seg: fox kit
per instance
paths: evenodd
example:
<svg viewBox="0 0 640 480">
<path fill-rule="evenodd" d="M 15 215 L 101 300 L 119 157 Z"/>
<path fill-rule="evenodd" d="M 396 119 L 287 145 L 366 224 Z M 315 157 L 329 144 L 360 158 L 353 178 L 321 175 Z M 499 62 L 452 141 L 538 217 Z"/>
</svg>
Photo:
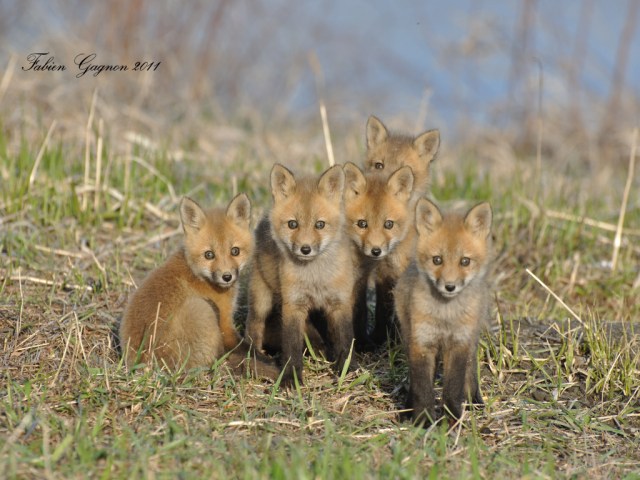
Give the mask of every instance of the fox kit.
<svg viewBox="0 0 640 480">
<path fill-rule="evenodd" d="M 374 116 L 370 116 L 367 123 L 366 134 L 367 150 L 364 169 L 369 172 L 376 171 L 388 176 L 403 166 L 410 166 L 414 176 L 414 184 L 410 207 L 413 216 L 415 203 L 419 197 L 429 193 L 430 166 L 437 155 L 440 143 L 440 135 L 438 130 L 429 130 L 415 137 L 396 133 L 390 133 L 384 124 Z M 392 291 L 397 280 L 409 264 L 413 251 L 414 229 L 402 240 L 390 255 L 383 259 L 375 270 L 376 298 L 375 325 L 371 338 L 375 345 L 381 345 L 385 343 L 388 333 L 393 328 L 393 298 Z M 413 224 L 413 217 L 409 220 Z"/>
<path fill-rule="evenodd" d="M 120 328 L 120 338 L 127 364 L 132 365 L 139 360 L 145 362 L 153 357 L 169 368 L 208 366 L 228 352 L 228 360 L 234 370 L 244 370 L 243 363 L 247 358 L 248 349 L 237 332 L 233 323 L 233 314 L 237 292 L 237 277 L 252 253 L 253 241 L 250 229 L 250 201 L 246 195 L 240 194 L 233 199 L 226 209 L 203 211 L 197 203 L 186 197 L 181 201 L 180 214 L 184 235 L 184 247 L 174 254 L 162 265 L 150 273 L 130 299 L 125 311 Z M 275 379 L 279 371 L 262 358 L 251 363 L 255 373 Z"/>
<path fill-rule="evenodd" d="M 271 170 L 271 185 L 273 204 L 270 214 L 261 221 L 256 230 L 256 255 L 250 281 L 249 293 L 250 297 L 246 336 L 256 349 L 262 349 L 266 328 L 274 328 L 267 321 L 273 310 L 281 315 L 281 343 L 284 371 L 282 381 L 284 385 L 291 385 L 294 373 L 302 382 L 302 359 L 305 328 L 311 314 L 322 312 L 327 323 L 327 354 L 338 370 L 342 368 L 347 357 L 353 337 L 353 329 L 351 320 L 353 300 L 352 295 L 354 276 L 349 244 L 345 237 L 343 204 L 344 172 L 341 166 L 330 167 L 319 179 L 315 177 L 295 178 L 292 172 L 277 163 Z"/>
<path fill-rule="evenodd" d="M 354 264 L 356 275 L 354 290 L 355 305 L 353 315 L 355 346 L 360 351 L 369 347 L 369 340 L 367 330 L 367 315 L 366 294 L 369 275 L 379 262 L 387 257 L 408 234 L 415 235 L 411 220 L 413 216 L 409 205 L 413 190 L 414 177 L 410 166 L 401 167 L 389 177 L 375 171 L 365 175 L 355 164 L 348 162 L 344 167 L 346 180 L 345 189 L 345 209 L 347 221 L 347 231 L 352 243 Z"/>
<path fill-rule="evenodd" d="M 402 337 L 408 357 L 410 376 L 410 389 L 407 407 L 413 410 L 413 420 L 428 423 L 435 420 L 435 397 L 433 385 L 437 358 L 443 358 L 443 403 L 454 418 L 460 418 L 465 398 L 482 405 L 477 374 L 477 346 L 481 328 L 489 322 L 490 289 L 487 277 L 491 254 L 491 230 L 492 212 L 489 203 L 480 203 L 463 215 L 457 212 L 442 214 L 436 205 L 426 199 L 419 199 L 416 208 L 416 225 L 418 236 L 414 260 L 398 282 L 395 291 L 395 306 L 401 326 Z"/>
</svg>

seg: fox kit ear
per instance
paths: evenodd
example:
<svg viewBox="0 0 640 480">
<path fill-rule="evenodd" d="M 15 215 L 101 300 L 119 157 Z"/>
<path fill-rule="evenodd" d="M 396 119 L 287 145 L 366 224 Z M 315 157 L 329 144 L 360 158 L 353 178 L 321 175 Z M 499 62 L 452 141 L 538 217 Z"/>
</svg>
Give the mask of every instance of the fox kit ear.
<svg viewBox="0 0 640 480">
<path fill-rule="evenodd" d="M 241 193 L 235 197 L 229 204 L 226 211 L 226 215 L 236 224 L 247 229 L 249 227 L 251 212 L 251 204 L 247 194 Z"/>
<path fill-rule="evenodd" d="M 342 198 L 345 181 L 345 174 L 342 167 L 339 165 L 334 165 L 322 174 L 318 182 L 318 189 L 319 193 L 331 201 L 339 202 Z"/>
<path fill-rule="evenodd" d="M 185 233 L 193 233 L 199 231 L 206 222 L 206 216 L 203 210 L 195 201 L 185 196 L 182 200 L 180 206 L 180 214 L 182 226 Z"/>
<path fill-rule="evenodd" d="M 404 166 L 395 171 L 388 180 L 387 184 L 391 192 L 402 201 L 406 201 L 410 198 L 413 191 L 414 177 L 413 172 L 410 166 Z"/>
<path fill-rule="evenodd" d="M 436 156 L 438 152 L 440 143 L 440 134 L 439 130 L 435 129 L 423 133 L 414 140 L 414 147 L 420 157 L 424 158 L 424 159 L 428 165 Z"/>
<path fill-rule="evenodd" d="M 363 193 L 366 188 L 366 178 L 358 166 L 351 162 L 347 162 L 343 168 L 345 176 L 345 199 L 351 200 Z"/>
<path fill-rule="evenodd" d="M 272 194 L 275 201 L 281 200 L 290 196 L 295 191 L 296 183 L 293 173 L 280 164 L 275 163 L 271 171 L 271 184 Z"/>
<path fill-rule="evenodd" d="M 466 228 L 475 235 L 485 238 L 490 234 L 492 219 L 492 210 L 490 204 L 487 202 L 483 202 L 473 207 L 465 216 L 464 223 Z"/>
<path fill-rule="evenodd" d="M 369 150 L 382 143 L 387 139 L 388 135 L 388 131 L 384 124 L 375 116 L 371 115 L 368 120 L 366 127 L 366 133 L 367 147 Z"/>
<path fill-rule="evenodd" d="M 417 203 L 416 208 L 416 226 L 419 234 L 423 235 L 432 233 L 439 228 L 442 222 L 442 215 L 436 204 L 425 198 L 420 198 Z"/>
</svg>

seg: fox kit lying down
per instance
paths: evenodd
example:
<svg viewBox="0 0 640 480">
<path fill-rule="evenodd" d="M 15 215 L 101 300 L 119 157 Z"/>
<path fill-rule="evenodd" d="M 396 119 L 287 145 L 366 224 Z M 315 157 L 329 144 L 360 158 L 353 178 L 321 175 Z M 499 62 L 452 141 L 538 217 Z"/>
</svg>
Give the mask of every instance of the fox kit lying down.
<svg viewBox="0 0 640 480">
<path fill-rule="evenodd" d="M 279 370 L 264 357 L 248 360 L 248 348 L 237 332 L 233 323 L 233 315 L 237 292 L 237 281 L 239 273 L 252 254 L 253 242 L 250 228 L 250 201 L 246 195 L 240 194 L 233 199 L 226 209 L 212 209 L 206 212 L 194 201 L 186 197 L 181 202 L 180 215 L 184 233 L 184 246 L 162 265 L 150 273 L 131 297 L 125 310 L 120 328 L 120 338 L 127 366 L 154 359 L 172 370 L 183 365 L 187 368 L 209 366 L 229 351 L 228 362 L 235 371 L 251 370 L 259 375 L 276 378 Z"/>
<path fill-rule="evenodd" d="M 438 152 L 440 143 L 440 135 L 438 130 L 429 130 L 415 137 L 413 136 L 389 132 L 385 125 L 376 116 L 370 116 L 367 123 L 366 132 L 367 149 L 365 163 L 365 171 L 370 172 L 376 171 L 389 177 L 402 166 L 410 166 L 414 175 L 413 190 L 409 208 L 413 218 L 415 203 L 418 198 L 429 193 L 430 167 Z M 381 345 L 386 342 L 388 333 L 395 328 L 393 320 L 393 298 L 392 291 L 397 280 L 409 264 L 413 252 L 414 232 L 412 231 L 401 241 L 391 253 L 377 265 L 375 273 L 376 294 L 375 327 L 370 338 L 374 344 Z M 413 223 L 412 217 L 408 222 Z"/>
<path fill-rule="evenodd" d="M 428 423 L 435 420 L 435 407 L 434 380 L 437 358 L 441 356 L 443 363 L 443 402 L 453 418 L 461 417 L 463 400 L 468 399 L 475 403 L 482 404 L 477 373 L 477 346 L 481 329 L 489 321 L 490 291 L 487 275 L 490 259 L 492 210 L 487 202 L 476 205 L 464 215 L 456 212 L 442 214 L 436 205 L 426 199 L 419 199 L 416 209 L 416 225 L 418 233 L 415 259 L 399 280 L 395 290 L 395 306 L 401 326 L 402 339 L 408 358 L 410 373 L 410 391 L 406 408 L 413 408 L 413 420 Z"/>
<path fill-rule="evenodd" d="M 402 242 L 408 234 L 415 237 L 415 229 L 411 220 L 414 214 L 410 210 L 410 200 L 413 190 L 413 174 L 409 166 L 401 167 L 390 176 L 383 175 L 375 171 L 365 174 L 354 164 L 349 162 L 344 167 L 346 179 L 345 192 L 345 209 L 347 221 L 347 231 L 352 243 L 354 267 L 356 274 L 354 289 L 355 302 L 353 315 L 355 344 L 356 348 L 361 351 L 367 349 L 370 345 L 367 329 L 368 312 L 366 298 L 368 279 L 371 272 L 379 263 L 395 250 L 396 246 Z"/>
<path fill-rule="evenodd" d="M 256 251 L 249 289 L 250 298 L 246 332 L 247 339 L 258 350 L 262 349 L 266 329 L 274 328 L 267 320 L 274 310 L 281 313 L 281 341 L 284 385 L 291 385 L 294 373 L 302 382 L 302 359 L 305 328 L 311 314 L 322 313 L 327 323 L 326 343 L 328 358 L 335 361 L 335 369 L 341 370 L 348 354 L 353 337 L 353 329 L 351 319 L 353 301 L 352 296 L 354 277 L 349 244 L 344 236 L 344 215 L 342 202 L 344 183 L 343 167 L 333 166 L 319 177 L 297 178 L 282 165 L 275 164 L 271 172 L 271 183 L 273 206 L 270 214 L 261 221 L 256 230 Z"/>
</svg>

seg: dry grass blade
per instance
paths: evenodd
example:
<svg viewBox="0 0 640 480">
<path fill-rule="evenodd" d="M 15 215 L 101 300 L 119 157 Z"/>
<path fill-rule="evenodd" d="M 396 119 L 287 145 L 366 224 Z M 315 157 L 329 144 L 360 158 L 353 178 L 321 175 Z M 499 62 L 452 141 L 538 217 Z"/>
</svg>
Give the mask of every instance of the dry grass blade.
<svg viewBox="0 0 640 480">
<path fill-rule="evenodd" d="M 56 120 L 54 119 L 51 124 L 35 160 L 29 179 L 29 188 L 31 188 L 34 182 L 37 175 L 37 172 L 43 156 L 46 149 L 52 133 L 56 125 Z"/>
<path fill-rule="evenodd" d="M 623 226 L 626 212 L 629 194 L 634 177 L 635 167 L 635 162 L 638 139 L 639 129 L 635 127 L 634 131 L 630 156 L 627 174 L 627 179 L 625 184 L 622 202 L 615 236 L 613 244 L 613 252 L 611 265 L 612 273 L 616 270 L 618 261 L 619 251 L 621 244 Z"/>
<path fill-rule="evenodd" d="M 558 295 L 554 292 L 538 277 L 533 273 L 530 269 L 526 268 L 526 272 L 531 276 L 551 295 L 585 328 L 588 328 L 586 324 L 582 320 Z"/>
</svg>

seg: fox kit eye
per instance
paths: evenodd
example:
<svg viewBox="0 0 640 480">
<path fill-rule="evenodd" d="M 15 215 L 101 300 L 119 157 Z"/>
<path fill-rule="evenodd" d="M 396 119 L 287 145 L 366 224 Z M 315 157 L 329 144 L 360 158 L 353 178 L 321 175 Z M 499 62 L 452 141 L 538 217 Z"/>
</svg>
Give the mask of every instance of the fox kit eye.
<svg viewBox="0 0 640 480">
<path fill-rule="evenodd" d="M 291 229 L 296 229 L 298 226 L 298 222 L 294 220 L 290 220 L 289 222 L 288 220 L 288 227 Z"/>
<path fill-rule="evenodd" d="M 325 226 L 325 222 L 320 220 L 316 222 L 315 227 L 317 229 L 323 229 Z"/>
<path fill-rule="evenodd" d="M 386 220 L 384 224 L 384 228 L 387 229 L 392 229 L 394 225 L 394 222 L 391 220 Z"/>
<path fill-rule="evenodd" d="M 464 267 L 469 266 L 471 261 L 470 258 L 466 257 L 462 257 L 460 261 L 460 265 Z"/>
<path fill-rule="evenodd" d="M 440 256 L 434 256 L 432 259 L 433 263 L 436 265 L 442 265 L 443 261 L 442 257 Z"/>
<path fill-rule="evenodd" d="M 378 163 L 375 163 L 375 169 L 381 170 L 384 169 L 384 164 L 380 162 L 376 162 Z"/>
<path fill-rule="evenodd" d="M 213 260 L 215 257 L 215 255 L 213 251 L 209 250 L 206 250 L 204 254 L 205 259 L 209 260 Z"/>
<path fill-rule="evenodd" d="M 231 255 L 234 256 L 238 256 L 240 252 L 240 249 L 237 247 L 233 247 L 231 250 Z"/>
<path fill-rule="evenodd" d="M 362 229 L 364 229 L 368 227 L 368 224 L 366 220 L 362 219 L 361 219 L 357 221 L 357 226 Z"/>
</svg>

